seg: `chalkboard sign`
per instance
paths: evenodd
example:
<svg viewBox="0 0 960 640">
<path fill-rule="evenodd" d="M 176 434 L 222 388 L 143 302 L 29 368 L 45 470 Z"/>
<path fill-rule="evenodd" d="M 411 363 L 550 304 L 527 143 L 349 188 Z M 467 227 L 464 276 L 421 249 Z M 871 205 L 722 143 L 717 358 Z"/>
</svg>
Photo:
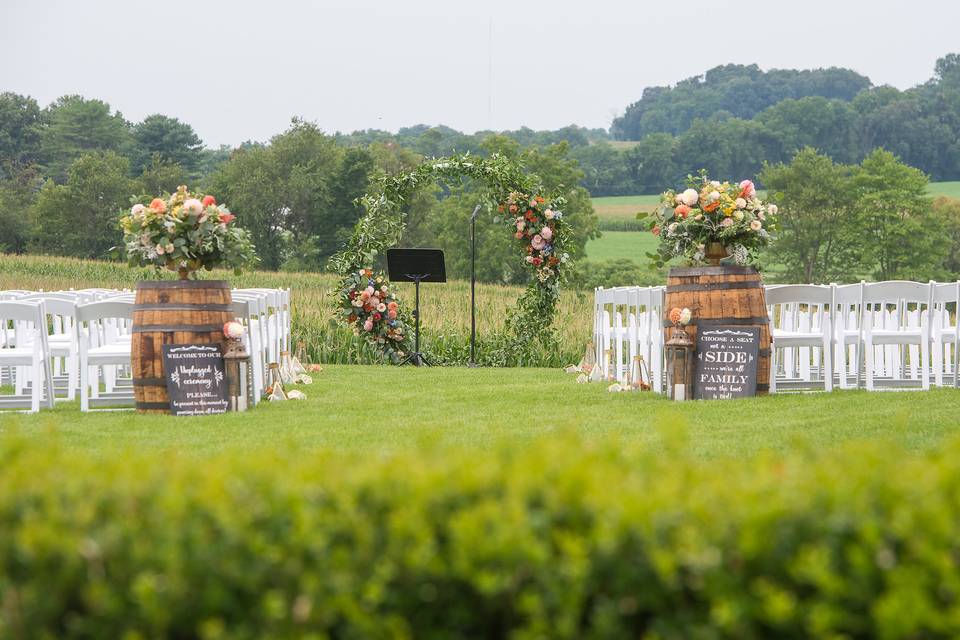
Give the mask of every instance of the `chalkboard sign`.
<svg viewBox="0 0 960 640">
<path fill-rule="evenodd" d="M 759 353 L 760 327 L 713 325 L 702 323 L 698 327 L 696 350 L 696 362 L 694 384 L 694 399 L 723 399 L 752 396 L 756 395 L 757 381 L 757 368 Z"/>
<path fill-rule="evenodd" d="M 173 415 L 195 415 L 225 413 L 229 404 L 222 351 L 220 344 L 185 344 L 183 345 L 163 345 L 163 363 L 170 402 L 170 410 Z"/>
</svg>

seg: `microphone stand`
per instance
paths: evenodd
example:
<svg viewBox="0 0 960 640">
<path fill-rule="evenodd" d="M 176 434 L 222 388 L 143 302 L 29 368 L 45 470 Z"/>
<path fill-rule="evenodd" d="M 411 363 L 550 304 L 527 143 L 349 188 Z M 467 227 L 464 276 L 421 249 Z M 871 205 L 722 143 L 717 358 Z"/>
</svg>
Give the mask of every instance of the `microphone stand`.
<svg viewBox="0 0 960 640">
<path fill-rule="evenodd" d="M 476 248 L 475 223 L 481 209 L 481 205 L 477 204 L 470 218 L 471 228 L 471 329 L 470 352 L 470 360 L 467 366 L 472 368 L 477 367 L 475 356 L 475 341 L 476 333 L 475 310 L 475 260 Z"/>
</svg>

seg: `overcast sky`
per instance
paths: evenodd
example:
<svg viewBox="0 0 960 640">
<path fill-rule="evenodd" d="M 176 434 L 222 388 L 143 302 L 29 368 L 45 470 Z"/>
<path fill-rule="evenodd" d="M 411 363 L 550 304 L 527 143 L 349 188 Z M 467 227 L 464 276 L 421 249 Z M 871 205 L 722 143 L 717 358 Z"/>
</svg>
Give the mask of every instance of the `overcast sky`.
<svg viewBox="0 0 960 640">
<path fill-rule="evenodd" d="M 639 98 L 645 86 L 671 84 L 722 63 L 758 63 L 763 69 L 845 66 L 869 76 L 874 83 L 906 88 L 930 79 L 935 59 L 951 51 L 960 52 L 960 0 L 623 0 L 503 0 L 468 2 L 457 0 L 329 1 L 255 0 L 0 0 L 0 90 L 29 94 L 45 105 L 64 93 L 104 99 L 131 121 L 158 112 L 189 122 L 209 146 L 267 139 L 285 128 L 293 115 L 313 120 L 328 132 L 442 123 L 470 132 L 480 129 L 555 128 L 572 123 L 592 127 L 608 127 L 613 116 Z"/>
</svg>

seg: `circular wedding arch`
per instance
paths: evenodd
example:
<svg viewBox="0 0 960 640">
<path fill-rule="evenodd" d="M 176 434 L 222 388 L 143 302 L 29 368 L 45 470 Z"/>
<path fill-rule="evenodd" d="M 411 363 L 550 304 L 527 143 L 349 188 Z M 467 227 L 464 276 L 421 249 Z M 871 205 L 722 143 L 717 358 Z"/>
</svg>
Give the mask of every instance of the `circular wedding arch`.
<svg viewBox="0 0 960 640">
<path fill-rule="evenodd" d="M 468 178 L 482 185 L 483 200 L 488 210 L 497 210 L 497 218 L 517 240 L 519 258 L 532 269 L 533 277 L 506 319 L 508 340 L 497 360 L 522 365 L 535 350 L 556 348 L 557 342 L 552 325 L 560 288 L 569 257 L 565 250 L 570 238 L 570 228 L 561 211 L 565 201 L 560 192 L 547 196 L 538 176 L 526 172 L 521 162 L 498 154 L 482 157 L 464 154 L 425 161 L 408 173 L 383 176 L 376 182 L 376 188 L 357 200 L 364 211 L 344 249 L 330 259 L 331 268 L 343 277 L 340 288 L 342 313 L 337 319 L 351 326 L 358 335 L 367 334 L 368 341 L 384 355 L 395 362 L 403 355 L 395 345 L 363 327 L 364 316 L 350 306 L 358 287 L 365 288 L 368 276 L 374 282 L 384 274 L 373 275 L 377 258 L 383 251 L 399 242 L 406 226 L 406 206 L 412 196 L 423 187 L 440 182 L 452 184 Z"/>
</svg>

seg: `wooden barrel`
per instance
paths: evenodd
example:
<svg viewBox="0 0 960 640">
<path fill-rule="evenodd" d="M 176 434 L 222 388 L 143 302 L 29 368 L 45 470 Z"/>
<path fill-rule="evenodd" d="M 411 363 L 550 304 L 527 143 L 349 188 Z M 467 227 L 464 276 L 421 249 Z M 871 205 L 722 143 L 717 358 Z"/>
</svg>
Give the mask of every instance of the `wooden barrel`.
<svg viewBox="0 0 960 640">
<path fill-rule="evenodd" d="M 233 319 L 231 292 L 227 280 L 179 280 L 174 281 L 144 281 L 137 284 L 132 331 L 132 373 L 137 411 L 143 413 L 169 413 L 169 400 L 163 363 L 162 344 L 197 344 L 224 343 L 223 324 Z"/>
<path fill-rule="evenodd" d="M 669 339 L 672 325 L 666 317 L 671 308 L 690 308 L 693 317 L 687 328 L 687 332 L 696 345 L 697 328 L 721 325 L 753 326 L 760 328 L 760 348 L 757 372 L 757 394 L 766 394 L 769 389 L 771 336 L 769 329 L 767 309 L 761 277 L 755 268 L 746 266 L 723 265 L 702 267 L 670 268 L 664 304 L 664 321 L 665 341 Z"/>
</svg>

